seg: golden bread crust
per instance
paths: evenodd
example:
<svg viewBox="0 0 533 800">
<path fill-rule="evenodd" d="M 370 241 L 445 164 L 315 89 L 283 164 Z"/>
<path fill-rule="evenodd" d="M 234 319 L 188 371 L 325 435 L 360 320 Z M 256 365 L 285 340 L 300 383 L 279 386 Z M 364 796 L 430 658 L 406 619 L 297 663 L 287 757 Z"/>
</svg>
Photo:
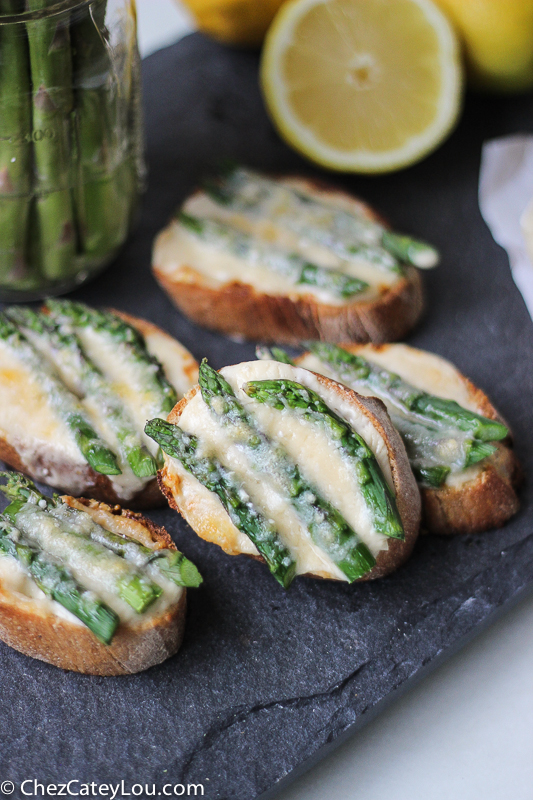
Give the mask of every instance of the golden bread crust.
<svg viewBox="0 0 533 800">
<path fill-rule="evenodd" d="M 276 342 L 296 345 L 305 340 L 312 339 L 334 342 L 352 341 L 363 342 L 382 342 L 400 339 L 416 324 L 423 310 L 422 282 L 417 270 L 412 267 L 406 268 L 406 277 L 372 301 L 361 301 L 337 306 L 320 303 L 310 295 L 294 299 L 287 296 L 258 293 L 252 286 L 234 281 L 216 289 L 208 286 L 200 274 L 187 267 L 186 279 L 172 279 L 154 264 L 153 269 L 156 279 L 180 311 L 197 324 L 228 336 L 239 337 L 266 342 Z"/>
</svg>

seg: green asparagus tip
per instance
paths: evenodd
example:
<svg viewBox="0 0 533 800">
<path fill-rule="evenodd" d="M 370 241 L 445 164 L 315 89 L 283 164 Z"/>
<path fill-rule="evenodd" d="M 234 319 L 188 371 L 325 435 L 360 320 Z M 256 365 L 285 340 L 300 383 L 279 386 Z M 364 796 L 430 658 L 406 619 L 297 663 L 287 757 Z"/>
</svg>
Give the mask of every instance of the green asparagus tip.
<svg viewBox="0 0 533 800">
<path fill-rule="evenodd" d="M 165 445 L 168 445 L 173 439 L 173 433 L 175 426 L 173 424 L 159 418 L 154 418 L 146 423 L 144 430 L 147 436 L 154 440 L 160 446 L 162 451 L 166 453 Z"/>
<path fill-rule="evenodd" d="M 233 396 L 234 392 L 232 388 L 222 375 L 209 365 L 205 357 L 201 363 L 199 369 L 199 383 L 204 401 L 207 402 L 214 395 L 219 395 L 222 393 L 226 395 Z"/>
<path fill-rule="evenodd" d="M 289 588 L 296 575 L 296 568 L 297 566 L 295 561 L 291 561 L 290 563 L 280 565 L 274 572 L 271 568 L 271 573 L 282 587 L 285 589 Z"/>
<path fill-rule="evenodd" d="M 14 522 L 17 514 L 28 502 L 46 508 L 57 505 L 57 501 L 46 496 L 40 492 L 32 481 L 22 474 L 15 472 L 0 472 L 0 478 L 7 478 L 7 483 L 3 485 L 0 484 L 0 491 L 12 501 L 9 504 L 4 510 L 4 515 Z"/>
<path fill-rule="evenodd" d="M 39 500 L 44 497 L 38 490 L 33 482 L 25 476 L 17 472 L 0 472 L 0 478 L 4 478 L 7 480 L 6 484 L 1 484 L 0 489 L 7 497 L 14 500 L 23 499 L 26 501 L 31 498 Z"/>
<path fill-rule="evenodd" d="M 199 571 L 193 563 L 187 559 L 184 559 L 181 568 L 181 576 L 183 581 L 183 585 L 190 588 L 197 588 L 203 583 L 203 579 Z"/>
</svg>

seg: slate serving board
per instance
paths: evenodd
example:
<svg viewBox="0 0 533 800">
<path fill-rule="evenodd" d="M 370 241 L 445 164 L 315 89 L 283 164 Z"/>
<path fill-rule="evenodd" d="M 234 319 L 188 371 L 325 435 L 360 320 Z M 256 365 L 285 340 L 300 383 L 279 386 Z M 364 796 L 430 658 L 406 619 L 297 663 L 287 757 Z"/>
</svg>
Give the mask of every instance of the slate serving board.
<svg viewBox="0 0 533 800">
<path fill-rule="evenodd" d="M 526 484 L 522 512 L 500 532 L 452 539 L 423 537 L 409 563 L 391 577 L 371 584 L 354 586 L 300 579 L 285 593 L 261 565 L 242 557 L 232 558 L 200 540 L 169 509 L 152 513 L 155 520 L 166 525 L 178 544 L 200 567 L 206 582 L 200 591 L 191 591 L 186 637 L 180 655 L 139 676 L 115 679 L 78 676 L 29 659 L 0 644 L 0 778 L 16 782 L 34 777 L 43 783 L 69 780 L 138 783 L 203 783 L 208 799 L 250 800 L 266 792 L 270 797 L 280 780 L 370 717 L 396 690 L 403 689 L 516 598 L 533 581 L 532 487 Z M 409 341 L 451 359 L 489 394 L 515 430 L 518 453 L 528 474 L 532 474 L 533 328 L 503 253 L 490 237 L 477 208 L 477 183 L 481 141 L 492 136 L 533 129 L 533 96 L 501 99 L 470 97 L 458 131 L 436 153 L 417 166 L 388 177 L 339 177 L 337 182 L 367 199 L 400 229 L 425 237 L 442 249 L 442 266 L 425 276 L 429 311 Z M 257 87 L 257 58 L 253 54 L 230 51 L 195 34 L 144 61 L 144 78 L 149 186 L 138 228 L 113 268 L 75 295 L 91 304 L 110 304 L 155 321 L 180 339 L 199 358 L 207 355 L 215 367 L 253 358 L 253 345 L 235 343 L 191 325 L 175 311 L 149 273 L 151 241 L 208 165 L 228 156 L 262 169 L 312 171 L 281 143 L 265 116 Z"/>
</svg>

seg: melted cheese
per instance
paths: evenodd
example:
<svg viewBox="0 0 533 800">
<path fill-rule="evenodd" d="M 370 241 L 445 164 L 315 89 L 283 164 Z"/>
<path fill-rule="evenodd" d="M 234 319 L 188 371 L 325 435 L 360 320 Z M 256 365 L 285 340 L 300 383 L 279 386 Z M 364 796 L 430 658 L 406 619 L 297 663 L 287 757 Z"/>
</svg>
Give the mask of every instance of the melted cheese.
<svg viewBox="0 0 533 800">
<path fill-rule="evenodd" d="M 16 359 L 4 342 L 0 342 L 0 437 L 10 443 L 18 453 L 23 463 L 29 465 L 37 464 L 41 476 L 48 481 L 52 481 L 61 475 L 61 466 L 67 464 L 71 465 L 73 482 L 82 486 L 81 476 L 76 476 L 76 465 L 83 467 L 85 462 L 67 425 L 58 417 L 50 406 L 37 381 L 27 367 Z M 50 466 L 44 467 L 43 462 Z"/>
<path fill-rule="evenodd" d="M 186 202 L 183 208 L 184 212 L 193 216 L 216 219 L 234 226 L 247 233 L 299 254 L 320 266 L 345 269 L 347 262 L 342 260 L 333 250 L 311 241 L 301 238 L 289 229 L 276 223 L 270 214 L 266 213 L 260 217 L 237 212 L 231 207 L 216 203 L 206 193 L 198 192 L 190 197 Z M 356 276 L 366 280 L 365 274 L 373 277 L 373 282 L 376 281 L 376 268 L 371 263 L 357 259 L 357 268 L 363 270 L 370 270 L 361 273 L 357 272 Z M 380 277 L 391 285 L 401 278 L 396 274 L 392 273 L 388 275 L 382 270 L 377 269 Z"/>
<path fill-rule="evenodd" d="M 476 413 L 483 413 L 472 397 L 463 377 L 453 364 L 437 355 L 402 344 L 395 344 L 376 347 L 369 345 L 361 345 L 356 348 L 356 352 L 369 360 L 397 374 L 403 379 L 419 389 L 433 395 L 455 401 L 465 408 Z M 459 472 L 449 474 L 444 485 L 457 488 L 470 481 L 476 480 L 484 468 L 482 462 Z M 305 368 L 334 379 L 337 379 L 332 370 L 314 354 L 308 353 L 298 361 Z M 351 386 L 359 393 L 366 396 L 372 396 L 372 390 L 358 383 Z"/>
<path fill-rule="evenodd" d="M 83 626 L 82 622 L 60 604 L 48 597 L 44 593 L 13 557 L 0 553 L 0 592 L 4 593 L 22 609 L 26 609 L 31 613 L 39 613 L 45 615 L 51 615 L 77 626 Z"/>
<path fill-rule="evenodd" d="M 155 328 L 150 328 L 144 335 L 148 351 L 158 359 L 163 366 L 166 376 L 176 391 L 180 400 L 198 381 L 198 364 L 188 350 L 179 342 L 169 335 Z"/>
<path fill-rule="evenodd" d="M 35 541 L 44 552 L 48 554 L 58 563 L 64 565 L 84 588 L 92 591 L 117 613 L 122 623 L 133 625 L 137 622 L 144 621 L 158 615 L 166 608 L 178 602 L 184 590 L 163 576 L 153 565 L 148 565 L 147 572 L 151 580 L 162 588 L 162 595 L 141 615 L 117 595 L 116 585 L 118 580 L 131 574 L 131 564 L 104 547 L 97 544 L 88 537 L 80 537 L 77 546 L 72 547 L 72 534 L 66 531 L 83 532 L 91 522 L 91 515 L 87 514 L 87 525 L 71 520 L 67 529 L 59 520 L 35 506 L 26 506 L 17 516 L 17 526 L 31 540 Z M 0 573 L 0 582 L 4 590 L 13 591 L 37 601 L 42 608 L 55 615 L 70 620 L 74 616 L 44 594 L 29 576 L 11 556 L 4 556 L 0 561 L 4 571 Z M 145 544 L 152 549 L 157 549 L 158 545 L 151 540 Z"/>
<path fill-rule="evenodd" d="M 363 501 L 350 464 L 345 461 L 323 430 L 300 419 L 289 410 L 278 411 L 252 400 L 242 390 L 243 383 L 250 380 L 289 378 L 305 385 L 317 392 L 330 408 L 346 420 L 365 440 L 374 453 L 390 486 L 394 490 L 386 442 L 367 417 L 333 390 L 320 384 L 317 378 L 306 370 L 275 362 L 256 361 L 225 368 L 221 371 L 244 406 L 254 415 L 261 430 L 285 448 L 291 458 L 299 464 L 302 474 L 343 516 L 375 555 L 388 548 L 388 539 L 375 530 L 368 510 Z M 263 514 L 274 521 L 281 537 L 292 553 L 297 563 L 297 574 L 310 572 L 342 580 L 347 579 L 327 555 L 313 542 L 306 528 L 300 521 L 290 501 L 282 495 L 273 477 L 255 470 L 232 436 L 232 427 L 220 425 L 202 400 L 201 393 L 197 393 L 185 407 L 179 421 L 180 428 L 199 437 L 205 454 L 213 454 L 236 475 L 238 482 Z M 229 552 L 257 552 L 246 536 L 235 528 L 217 497 L 202 486 L 175 460 L 169 460 L 172 472 L 180 476 L 180 501 L 185 514 L 189 513 L 198 528 L 199 508 L 212 527 L 220 526 L 219 543 Z"/>
<path fill-rule="evenodd" d="M 158 236 L 154 252 L 154 262 L 158 270 L 174 281 L 190 282 L 200 274 L 205 285 L 215 290 L 236 282 L 252 286 L 257 292 L 272 295 L 281 295 L 296 299 L 306 296 L 311 296 L 328 305 L 344 305 L 348 303 L 373 300 L 397 281 L 399 277 L 393 273 L 385 273 L 364 262 L 356 264 L 344 262 L 332 266 L 341 267 L 343 273 L 365 281 L 370 285 L 367 290 L 349 298 L 339 297 L 326 290 L 308 284 L 296 284 L 287 277 L 259 263 L 252 265 L 230 252 L 226 252 L 197 238 L 178 222 L 174 222 Z M 311 258 L 307 248 L 305 256 Z M 297 252 L 297 248 L 293 246 L 292 251 Z"/>
<path fill-rule="evenodd" d="M 55 412 L 30 369 L 18 360 L 4 342 L 0 342 L 0 438 L 5 439 L 16 451 L 29 472 L 50 485 L 61 486 L 75 494 L 82 493 L 86 486 L 86 474 L 87 464 L 77 446 L 72 432 Z M 155 455 L 158 446 L 143 433 L 146 421 L 159 414 L 159 408 L 155 409 L 148 393 L 132 382 L 132 376 L 125 359 L 120 357 L 120 348 L 106 345 L 91 329 L 83 329 L 80 336 L 89 356 L 121 396 L 146 446 Z M 169 380 L 181 398 L 197 381 L 197 364 L 191 355 L 179 342 L 156 328 L 149 328 L 145 338 L 148 350 L 159 359 Z M 134 475 L 128 464 L 117 457 L 123 474 L 109 478 L 118 496 L 126 501 L 139 492 L 152 478 L 141 479 Z M 89 397 L 80 400 L 96 432 L 118 454 L 117 438 L 94 399 Z M 76 378 L 65 372 L 63 378 L 69 389 L 75 393 L 80 391 Z M 46 359 L 47 347 L 30 333 L 28 337 Z"/>
</svg>

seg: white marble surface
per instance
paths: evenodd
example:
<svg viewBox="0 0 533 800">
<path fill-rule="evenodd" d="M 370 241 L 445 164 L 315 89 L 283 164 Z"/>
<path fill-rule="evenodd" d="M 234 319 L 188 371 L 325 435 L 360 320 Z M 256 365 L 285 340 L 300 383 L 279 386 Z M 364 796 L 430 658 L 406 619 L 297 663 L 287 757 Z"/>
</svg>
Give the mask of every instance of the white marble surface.
<svg viewBox="0 0 533 800">
<path fill-rule="evenodd" d="M 279 800 L 423 800 L 533 800 L 533 596 L 522 602 L 460 652 L 400 699 L 394 702 L 373 721 L 279 795 Z M 142 54 L 146 55 L 175 41 L 195 28 L 191 17 L 172 0 L 137 0 L 139 19 L 139 38 Z"/>
</svg>

